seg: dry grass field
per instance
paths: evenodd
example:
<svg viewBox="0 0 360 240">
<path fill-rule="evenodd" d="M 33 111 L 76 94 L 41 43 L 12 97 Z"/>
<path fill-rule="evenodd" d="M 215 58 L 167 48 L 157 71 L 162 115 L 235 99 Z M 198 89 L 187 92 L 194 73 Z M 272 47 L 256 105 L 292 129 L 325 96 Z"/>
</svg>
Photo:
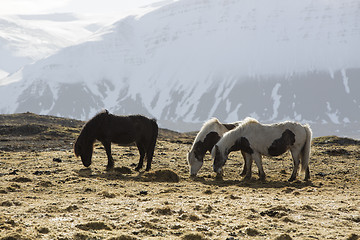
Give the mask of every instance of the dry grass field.
<svg viewBox="0 0 360 240">
<path fill-rule="evenodd" d="M 85 168 L 73 154 L 72 145 L 84 122 L 73 120 L 25 113 L 10 115 L 0 115 L 0 240 L 20 239 L 110 239 L 114 240 L 147 239 L 276 239 L 280 240 L 295 239 L 360 239 L 360 141 L 332 136 L 313 139 L 310 165 L 311 182 L 303 182 L 303 174 L 293 183 L 286 182 L 292 171 L 292 162 L 289 154 L 274 158 L 263 158 L 264 168 L 267 178 L 266 182 L 258 181 L 256 164 L 253 168 L 253 179 L 244 182 L 239 174 L 243 166 L 243 160 L 239 153 L 232 153 L 224 169 L 223 179 L 216 179 L 211 167 L 212 163 L 208 154 L 197 178 L 189 178 L 186 157 L 196 133 L 183 134 L 161 129 L 155 151 L 151 172 L 134 172 L 139 156 L 136 146 L 122 147 L 113 145 L 113 154 L 115 161 L 115 170 L 105 172 L 107 160 L 103 147 L 97 143 L 94 148 L 93 163 L 90 168 Z"/>
</svg>

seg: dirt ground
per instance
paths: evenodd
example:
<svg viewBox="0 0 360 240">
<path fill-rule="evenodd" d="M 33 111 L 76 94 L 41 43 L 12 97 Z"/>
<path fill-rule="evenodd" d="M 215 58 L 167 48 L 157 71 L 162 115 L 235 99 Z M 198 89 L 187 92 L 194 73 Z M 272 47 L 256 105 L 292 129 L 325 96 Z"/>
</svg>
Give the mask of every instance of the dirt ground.
<svg viewBox="0 0 360 240">
<path fill-rule="evenodd" d="M 134 172 L 139 156 L 136 147 L 120 147 L 113 144 L 113 154 L 115 161 L 115 169 L 109 172 L 105 171 L 107 160 L 103 147 L 97 143 L 94 148 L 93 163 L 90 168 L 85 168 L 73 154 L 72 145 L 84 122 L 79 121 L 25 113 L 26 114 L 0 115 L 0 240 L 21 239 L 117 239 L 125 240 L 130 239 L 275 239 L 281 240 L 294 239 L 360 239 L 360 141 L 332 136 L 313 139 L 311 162 L 310 160 L 311 182 L 302 181 L 304 175 L 300 174 L 299 180 L 292 183 L 287 182 L 292 170 L 292 162 L 288 153 L 280 157 L 263 159 L 267 182 L 258 181 L 256 164 L 253 168 L 253 179 L 244 182 L 239 174 L 243 166 L 243 160 L 239 153 L 232 153 L 225 167 L 223 179 L 217 179 L 211 169 L 211 162 L 209 154 L 197 178 L 190 178 L 186 157 L 196 133 L 182 134 L 162 129 L 156 146 L 151 172 Z"/>
</svg>

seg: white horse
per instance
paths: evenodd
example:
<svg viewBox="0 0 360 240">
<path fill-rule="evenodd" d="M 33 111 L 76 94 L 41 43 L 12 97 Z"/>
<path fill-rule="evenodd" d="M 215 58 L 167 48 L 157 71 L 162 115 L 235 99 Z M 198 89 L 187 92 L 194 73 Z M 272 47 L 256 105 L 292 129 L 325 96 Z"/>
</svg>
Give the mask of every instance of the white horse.
<svg viewBox="0 0 360 240">
<path fill-rule="evenodd" d="M 203 164 L 203 159 L 207 151 L 211 152 L 213 147 L 225 133 L 239 125 L 242 122 L 237 122 L 226 124 L 221 123 L 218 119 L 212 118 L 203 124 L 202 128 L 198 133 L 189 152 L 187 156 L 187 160 L 189 165 L 190 171 L 190 176 L 196 176 Z M 241 175 L 245 175 L 246 171 L 245 164 Z"/>
<path fill-rule="evenodd" d="M 213 164 L 214 171 L 218 173 L 222 172 L 222 168 L 225 164 L 230 152 L 240 150 L 245 152 L 245 161 L 247 166 L 245 178 L 250 180 L 251 174 L 252 161 L 254 160 L 258 168 L 260 180 L 265 180 L 265 175 L 262 164 L 262 155 L 271 156 L 278 156 L 290 150 L 293 160 L 294 166 L 292 174 L 288 181 L 294 181 L 298 172 L 300 160 L 301 162 L 301 170 L 305 172 L 305 181 L 310 180 L 309 162 L 311 147 L 312 132 L 309 125 L 304 125 L 294 122 L 284 122 L 273 124 L 261 124 L 256 120 L 248 117 L 243 123 L 234 129 L 226 133 L 213 148 L 211 154 L 214 161 Z"/>
</svg>

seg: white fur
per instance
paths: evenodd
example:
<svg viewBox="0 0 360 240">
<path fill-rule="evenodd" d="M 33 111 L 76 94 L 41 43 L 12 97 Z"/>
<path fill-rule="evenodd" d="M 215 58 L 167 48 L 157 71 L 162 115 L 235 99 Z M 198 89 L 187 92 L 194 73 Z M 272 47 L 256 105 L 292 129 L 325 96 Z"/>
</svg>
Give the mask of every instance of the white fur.
<svg viewBox="0 0 360 240">
<path fill-rule="evenodd" d="M 217 118 L 212 118 L 203 124 L 202 128 L 201 128 L 196 137 L 192 146 L 192 147 L 194 146 L 196 142 L 203 141 L 209 132 L 216 132 L 222 136 L 222 135 L 228 131 L 220 122 Z"/>
<path fill-rule="evenodd" d="M 257 120 L 253 118 L 247 117 L 240 125 L 230 131 L 226 132 L 216 145 L 219 147 L 220 151 L 222 154 L 225 153 L 226 147 L 224 146 L 233 146 L 241 133 L 242 132 L 247 129 L 250 124 L 254 124 L 258 125 L 260 124 Z M 214 158 L 214 148 L 211 153 Z"/>
<path fill-rule="evenodd" d="M 188 157 L 188 161 L 190 169 L 190 175 L 192 176 L 196 176 L 198 172 L 202 166 L 203 165 L 203 161 L 201 161 L 197 160 L 194 156 L 192 158 L 189 152 Z M 191 158 L 192 160 L 192 161 L 190 160 Z"/>
<path fill-rule="evenodd" d="M 203 159 L 196 159 L 194 155 L 194 147 L 196 143 L 200 141 L 204 141 L 204 140 L 208 133 L 213 132 L 214 132 L 218 133 L 221 138 L 228 130 L 225 126 L 223 126 L 221 122 L 216 118 L 213 118 L 204 123 L 202 127 L 198 133 L 188 154 L 187 158 L 190 170 L 190 174 L 195 176 L 202 166 L 203 163 Z M 238 124 L 241 122 L 235 122 L 237 123 L 232 123 L 234 124 Z"/>
</svg>

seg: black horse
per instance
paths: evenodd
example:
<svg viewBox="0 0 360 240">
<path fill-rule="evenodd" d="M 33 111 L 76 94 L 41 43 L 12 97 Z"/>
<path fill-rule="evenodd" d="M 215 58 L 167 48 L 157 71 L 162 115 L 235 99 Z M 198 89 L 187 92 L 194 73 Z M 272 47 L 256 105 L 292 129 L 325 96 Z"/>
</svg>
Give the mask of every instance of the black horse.
<svg viewBox="0 0 360 240">
<path fill-rule="evenodd" d="M 74 145 L 74 152 L 76 157 L 80 156 L 85 167 L 89 167 L 91 164 L 93 150 L 93 146 L 96 140 L 100 141 L 105 148 L 108 159 L 108 163 L 106 169 L 109 170 L 114 167 L 114 161 L 111 154 L 111 143 L 115 143 L 125 147 L 135 142 L 140 154 L 139 162 L 135 170 L 138 171 L 142 168 L 145 155 L 146 155 L 147 161 L 146 171 L 150 170 L 156 142 L 158 134 L 158 126 L 155 120 L 140 115 L 118 116 L 111 114 L 106 110 L 104 110 L 96 115 L 85 124 L 80 133 Z"/>
</svg>

